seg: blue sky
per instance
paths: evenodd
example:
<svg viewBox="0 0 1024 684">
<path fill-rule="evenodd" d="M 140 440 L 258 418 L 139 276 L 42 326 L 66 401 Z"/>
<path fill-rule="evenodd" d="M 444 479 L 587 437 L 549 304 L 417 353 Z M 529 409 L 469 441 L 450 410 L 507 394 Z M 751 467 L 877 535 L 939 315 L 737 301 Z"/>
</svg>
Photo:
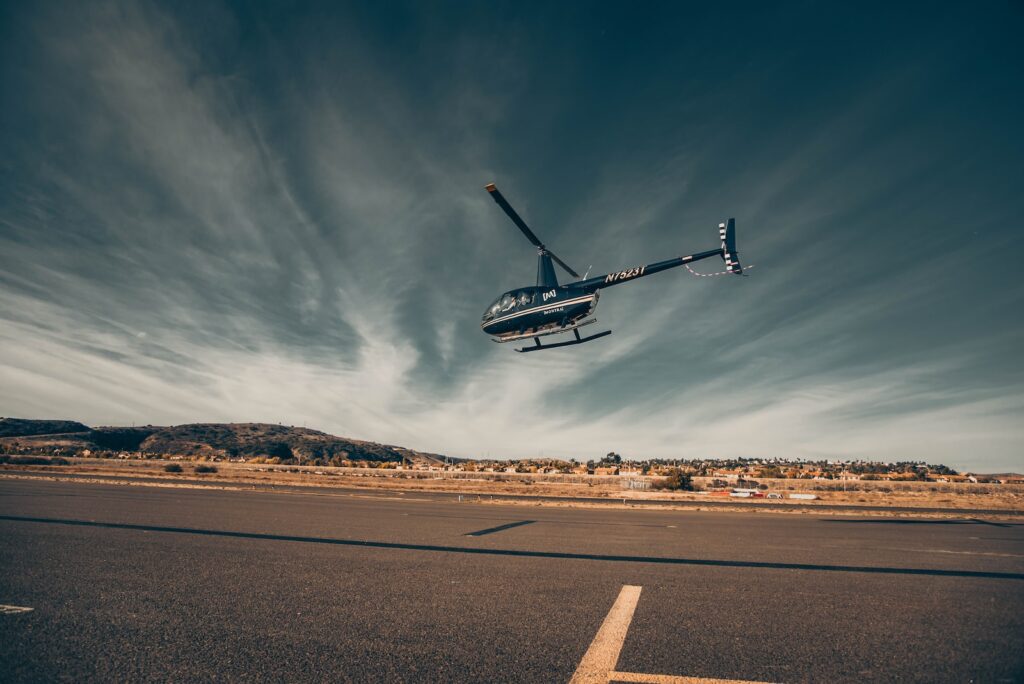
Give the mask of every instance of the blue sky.
<svg viewBox="0 0 1024 684">
<path fill-rule="evenodd" d="M 1024 469 L 1024 280 L 1021 276 L 1024 157 L 1020 3 L 910 4 L 458 3 L 4 3 L 0 134 L 0 415 L 71 418 L 94 424 L 268 421 L 462 456 L 594 458 L 613 450 L 631 458 L 730 456 L 920 459 L 976 470 Z M 481 334 L 478 317 L 496 294 L 534 280 L 534 251 L 484 191 L 494 181 L 541 237 L 574 267 L 602 272 L 717 247 L 717 222 L 734 216 L 749 278 L 695 278 L 681 268 L 605 292 L 597 314 L 613 336 L 576 348 L 521 356 Z"/>
</svg>

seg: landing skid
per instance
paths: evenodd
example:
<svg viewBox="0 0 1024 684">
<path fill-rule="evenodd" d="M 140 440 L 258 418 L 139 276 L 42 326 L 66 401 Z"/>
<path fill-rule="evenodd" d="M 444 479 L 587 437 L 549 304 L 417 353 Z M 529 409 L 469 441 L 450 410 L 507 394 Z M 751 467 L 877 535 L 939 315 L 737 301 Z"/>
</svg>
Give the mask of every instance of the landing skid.
<svg viewBox="0 0 1024 684">
<path fill-rule="evenodd" d="M 512 334 L 497 338 L 492 338 L 492 341 L 499 343 L 504 343 L 550 335 L 563 333 L 596 322 L 596 318 L 585 320 L 569 326 L 561 326 L 553 325 L 547 328 L 524 333 Z"/>
<path fill-rule="evenodd" d="M 550 344 L 542 345 L 539 337 L 534 337 L 535 346 L 516 349 L 517 352 L 530 352 L 547 349 L 576 345 L 591 341 L 611 334 L 611 330 L 604 331 L 584 338 L 581 338 L 577 327 L 572 330 L 576 339 L 568 341 Z"/>
</svg>

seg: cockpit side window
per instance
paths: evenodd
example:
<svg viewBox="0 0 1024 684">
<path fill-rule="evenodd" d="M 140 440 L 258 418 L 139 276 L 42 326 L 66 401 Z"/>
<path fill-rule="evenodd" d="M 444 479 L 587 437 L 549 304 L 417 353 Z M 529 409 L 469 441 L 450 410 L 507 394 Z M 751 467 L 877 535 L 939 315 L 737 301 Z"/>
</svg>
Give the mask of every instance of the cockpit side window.
<svg viewBox="0 0 1024 684">
<path fill-rule="evenodd" d="M 528 306 L 533 303 L 534 299 L 533 293 L 528 291 L 507 293 L 493 302 L 490 307 L 486 310 L 482 318 L 486 321 L 511 311 L 516 308 L 522 308 Z"/>
</svg>

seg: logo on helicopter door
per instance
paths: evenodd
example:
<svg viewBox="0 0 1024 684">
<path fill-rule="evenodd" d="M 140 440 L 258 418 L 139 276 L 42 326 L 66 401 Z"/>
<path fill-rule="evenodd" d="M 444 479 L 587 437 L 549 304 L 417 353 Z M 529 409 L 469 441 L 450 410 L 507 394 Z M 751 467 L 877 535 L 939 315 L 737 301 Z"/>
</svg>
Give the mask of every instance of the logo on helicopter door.
<svg viewBox="0 0 1024 684">
<path fill-rule="evenodd" d="M 557 297 L 557 291 L 553 289 L 543 293 L 542 296 L 544 303 L 550 299 Z"/>
</svg>

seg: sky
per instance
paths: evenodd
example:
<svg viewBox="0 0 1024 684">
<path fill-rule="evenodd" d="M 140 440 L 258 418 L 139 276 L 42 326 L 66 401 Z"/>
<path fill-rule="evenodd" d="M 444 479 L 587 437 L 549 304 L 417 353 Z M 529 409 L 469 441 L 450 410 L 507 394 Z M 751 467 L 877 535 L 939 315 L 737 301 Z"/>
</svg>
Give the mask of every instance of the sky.
<svg viewBox="0 0 1024 684">
<path fill-rule="evenodd" d="M 615 450 L 626 459 L 718 457 L 919 460 L 977 471 L 1024 470 L 1024 229 L 1023 5 L 995 0 L 981 3 L 337 2 L 5 2 L 0 15 L 0 416 L 77 419 L 91 425 L 208 422 L 277 422 L 461 457 L 593 459 Z M 739 250 L 750 277 L 696 277 L 679 268 L 603 292 L 594 328 L 615 332 L 587 345 L 531 354 L 493 343 L 479 328 L 481 314 L 497 294 L 535 281 L 536 253 L 483 189 L 493 181 L 544 242 L 573 267 L 597 274 L 718 247 L 717 223 L 735 216 Z M 722 264 L 707 260 L 694 270 L 715 273 Z"/>
</svg>

